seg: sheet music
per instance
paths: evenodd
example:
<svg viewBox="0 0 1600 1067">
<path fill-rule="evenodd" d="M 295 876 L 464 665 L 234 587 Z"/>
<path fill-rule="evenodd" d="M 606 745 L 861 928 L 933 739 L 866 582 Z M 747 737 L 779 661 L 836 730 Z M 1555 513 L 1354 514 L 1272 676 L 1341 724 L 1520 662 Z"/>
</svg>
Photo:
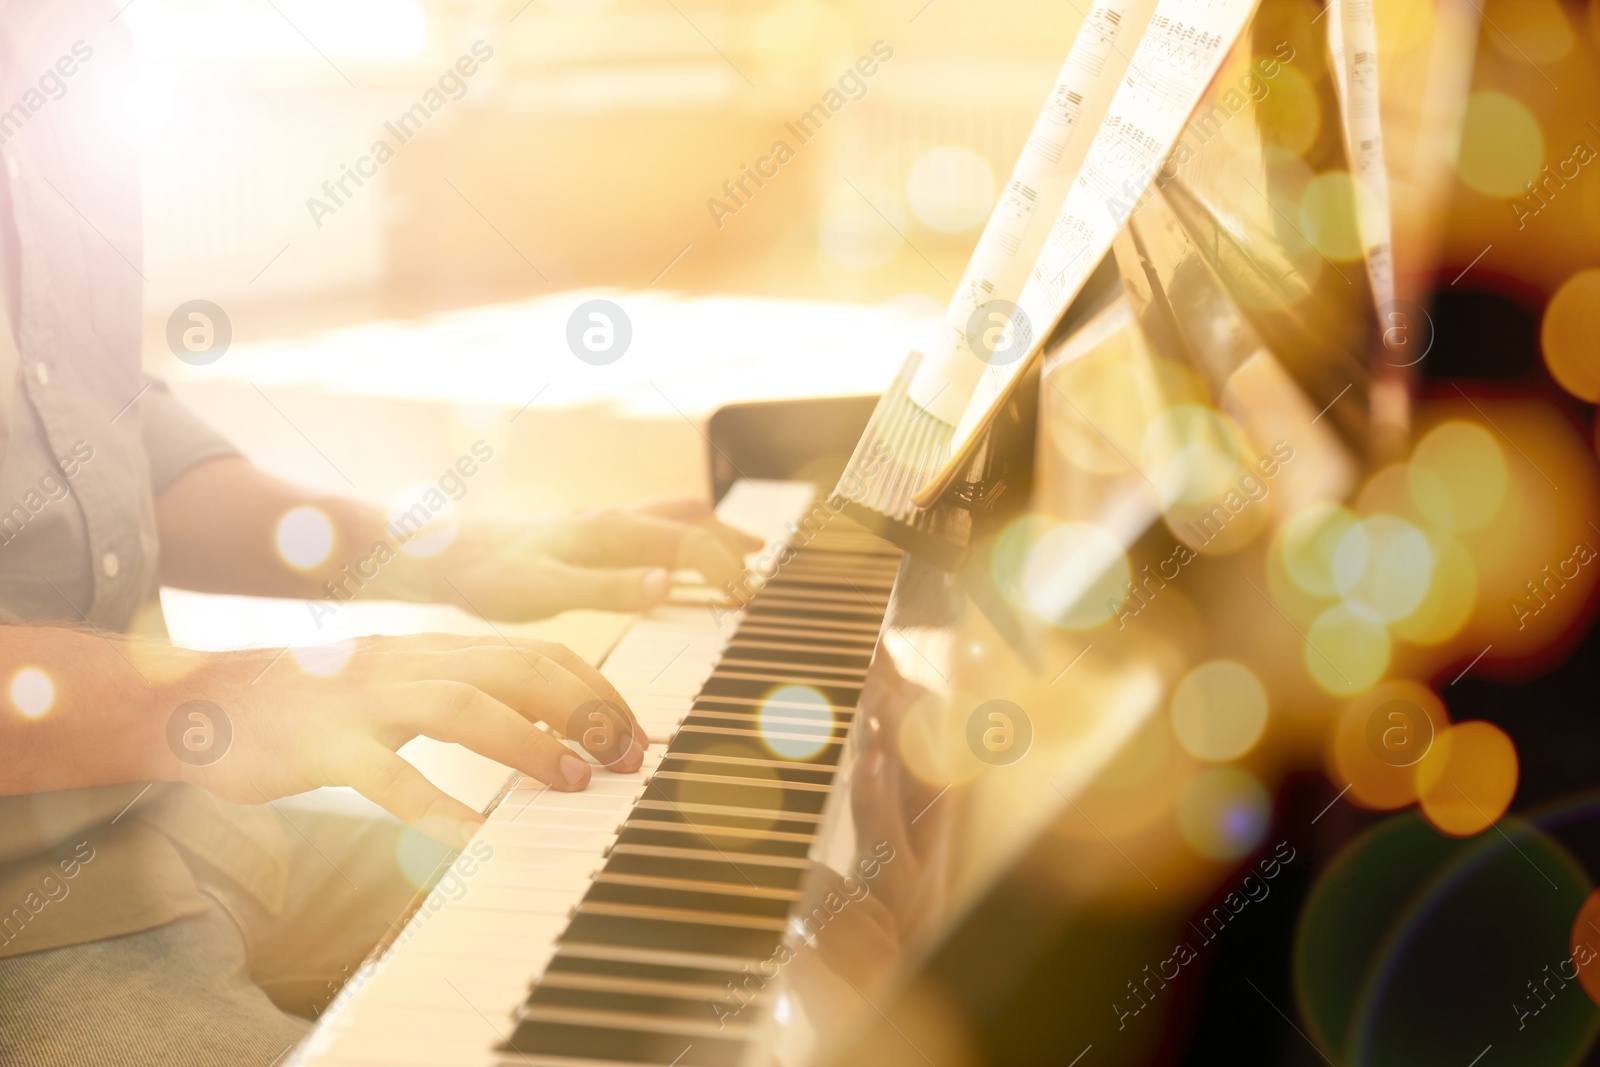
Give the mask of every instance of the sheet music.
<svg viewBox="0 0 1600 1067">
<path fill-rule="evenodd" d="M 1109 247 L 1113 236 L 1145 195 L 1202 94 L 1254 10 L 1256 0 L 1160 0 L 1123 77 L 1010 317 L 1011 352 L 1031 352 L 1043 339 Z M 937 396 L 945 411 L 953 400 L 965 402 L 951 446 L 951 456 L 961 456 L 1012 380 L 1029 363 L 1025 357 L 985 363 L 963 346 L 964 362 L 936 361 L 920 379 L 912 397 Z M 918 492 L 916 503 L 927 507 L 943 490 L 942 480 L 935 480 Z"/>
<path fill-rule="evenodd" d="M 1137 36 L 1155 8 L 1154 0 L 1099 0 L 1089 10 L 947 308 L 937 344 L 922 363 L 927 370 L 913 381 L 909 395 L 914 402 L 953 426 L 958 422 L 984 363 L 968 346 L 968 327 L 976 309 L 995 299 L 1015 301 L 1047 231 L 1042 223 L 1060 209 L 1082 153 L 1071 151 L 1074 134 L 1097 116 L 1110 100 L 1111 87 L 1103 82 L 1108 72 L 1120 73 L 1127 64 L 1117 49 L 1117 40 Z"/>
<path fill-rule="evenodd" d="M 1372 195 L 1372 211 L 1358 212 L 1358 228 L 1366 254 L 1366 264 L 1375 303 L 1380 310 L 1395 299 L 1389 191 L 1381 127 L 1376 28 L 1372 0 L 1329 0 L 1327 14 L 1329 47 L 1343 114 L 1343 133 L 1353 174 Z"/>
</svg>

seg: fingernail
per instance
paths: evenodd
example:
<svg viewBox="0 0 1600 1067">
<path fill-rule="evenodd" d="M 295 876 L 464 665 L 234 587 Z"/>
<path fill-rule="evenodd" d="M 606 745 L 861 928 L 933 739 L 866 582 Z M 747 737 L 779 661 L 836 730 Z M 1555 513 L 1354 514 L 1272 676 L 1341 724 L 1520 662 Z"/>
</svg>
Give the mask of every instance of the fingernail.
<svg viewBox="0 0 1600 1067">
<path fill-rule="evenodd" d="M 588 771 L 585 763 L 576 756 L 569 753 L 561 756 L 558 766 L 559 772 L 566 785 L 573 787 L 580 787 L 586 783 Z"/>
<path fill-rule="evenodd" d="M 644 576 L 641 583 L 641 590 L 644 597 L 648 600 L 654 601 L 666 597 L 669 588 L 670 576 L 667 570 L 658 568 L 648 571 Z"/>
</svg>

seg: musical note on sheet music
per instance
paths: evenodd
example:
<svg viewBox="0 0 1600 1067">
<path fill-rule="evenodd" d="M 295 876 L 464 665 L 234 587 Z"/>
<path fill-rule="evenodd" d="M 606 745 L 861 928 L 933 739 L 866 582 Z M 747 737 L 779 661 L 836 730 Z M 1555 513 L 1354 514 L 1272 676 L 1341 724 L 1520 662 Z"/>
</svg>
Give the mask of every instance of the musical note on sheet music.
<svg viewBox="0 0 1600 1067">
<path fill-rule="evenodd" d="M 1108 248 L 1114 235 L 1144 196 L 1202 94 L 1255 7 L 1254 0 L 1161 0 L 1154 12 L 1020 296 L 1010 324 L 1019 344 L 1036 345 L 1063 311 Z M 959 456 L 1026 359 L 982 367 L 952 441 L 952 453 Z M 934 484 L 917 497 L 919 503 L 941 487 Z"/>
<path fill-rule="evenodd" d="M 1379 107 L 1377 40 L 1372 0 L 1329 0 L 1327 17 L 1330 54 L 1344 119 L 1343 126 L 1352 172 L 1370 195 L 1370 210 L 1357 213 L 1358 229 L 1367 254 L 1366 263 L 1375 306 L 1383 309 L 1395 299 L 1389 195 Z"/>
<path fill-rule="evenodd" d="M 1154 0 L 1098 0 L 1088 13 L 949 304 L 937 342 L 925 363 L 948 368 L 927 380 L 920 376 L 911 388 L 911 400 L 953 426 L 958 421 L 971 388 L 984 363 L 972 352 L 965 332 L 976 308 L 998 297 L 1014 301 L 1047 229 L 1038 222 L 1052 217 L 1066 197 L 1075 158 L 1068 148 L 1082 121 L 1087 96 L 1106 71 L 1108 58 L 1116 56 L 1116 41 L 1131 23 L 1137 28 L 1155 7 Z M 928 380 L 935 384 L 919 389 Z"/>
</svg>

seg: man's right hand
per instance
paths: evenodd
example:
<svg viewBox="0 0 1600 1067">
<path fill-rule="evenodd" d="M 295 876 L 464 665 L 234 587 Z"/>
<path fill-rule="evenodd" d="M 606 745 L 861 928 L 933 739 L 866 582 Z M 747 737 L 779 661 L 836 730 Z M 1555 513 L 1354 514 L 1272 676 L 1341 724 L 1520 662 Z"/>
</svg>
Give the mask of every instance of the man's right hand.
<svg viewBox="0 0 1600 1067">
<path fill-rule="evenodd" d="M 348 785 L 403 820 L 449 846 L 461 847 L 483 818 L 439 789 L 395 752 L 417 735 L 457 743 L 564 791 L 582 790 L 590 779 L 590 765 L 535 722 L 577 737 L 603 765 L 621 773 L 639 769 L 648 740 L 618 693 L 600 673 L 560 644 L 528 640 L 480 639 L 428 634 L 415 636 L 359 638 L 345 665 L 328 678 L 306 673 L 289 656 L 274 664 L 272 649 L 224 653 L 175 652 L 186 671 L 178 681 L 155 688 L 154 728 L 162 731 L 156 778 L 190 781 L 234 802 L 253 804 L 327 785 Z M 231 735 L 227 752 L 209 763 L 187 758 L 181 746 L 168 745 L 167 723 L 190 701 L 202 701 L 198 715 L 225 715 Z"/>
</svg>

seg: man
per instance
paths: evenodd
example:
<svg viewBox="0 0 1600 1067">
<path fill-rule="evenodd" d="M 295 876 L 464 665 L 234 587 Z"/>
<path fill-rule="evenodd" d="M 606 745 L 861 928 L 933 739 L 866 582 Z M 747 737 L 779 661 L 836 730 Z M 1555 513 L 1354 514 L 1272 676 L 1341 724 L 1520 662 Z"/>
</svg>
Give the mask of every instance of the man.
<svg viewBox="0 0 1600 1067">
<path fill-rule="evenodd" d="M 342 671 L 320 678 L 270 650 L 201 655 L 163 642 L 155 596 L 160 584 L 217 592 L 316 598 L 339 565 L 387 538 L 379 510 L 355 501 L 313 496 L 261 473 L 141 372 L 140 203 L 135 150 L 117 120 L 131 70 L 124 24 L 99 4 L 12 0 L 0 13 L 0 403 L 0 795 L 0 1064 L 268 1065 L 283 1055 L 398 914 L 414 889 L 401 867 L 418 868 L 416 829 L 451 848 L 464 844 L 481 817 L 433 786 L 394 752 L 418 734 L 460 743 L 565 791 L 585 788 L 591 766 L 535 723 L 557 726 L 593 700 L 621 701 L 604 677 L 553 643 L 430 636 L 360 640 Z M 443 599 L 505 619 L 532 619 L 577 606 L 639 611 L 666 597 L 669 567 L 692 566 L 716 584 L 734 576 L 753 540 L 718 524 L 703 504 L 677 504 L 560 519 L 463 528 L 449 548 L 424 562 L 397 555 L 361 595 Z M 273 536 L 283 515 L 301 506 L 319 509 L 335 533 L 335 549 L 305 571 L 284 563 Z M 333 783 L 354 786 L 401 822 L 284 813 L 266 802 Z M 185 747 L 190 726 L 230 732 L 225 756 L 205 763 Z M 636 741 L 610 766 L 634 771 L 646 740 L 628 716 Z"/>
</svg>

